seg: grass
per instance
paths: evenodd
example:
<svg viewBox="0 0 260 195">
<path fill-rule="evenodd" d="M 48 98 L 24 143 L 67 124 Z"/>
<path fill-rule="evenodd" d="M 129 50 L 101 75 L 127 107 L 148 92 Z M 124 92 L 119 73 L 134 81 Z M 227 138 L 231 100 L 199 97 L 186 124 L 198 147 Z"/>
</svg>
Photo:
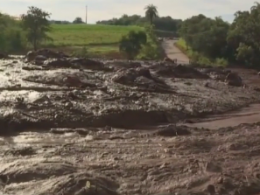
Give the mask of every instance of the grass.
<svg viewBox="0 0 260 195">
<path fill-rule="evenodd" d="M 52 29 L 49 35 L 54 41 L 47 41 L 44 43 L 44 47 L 61 49 L 62 48 L 66 48 L 68 51 L 70 47 L 72 50 L 79 49 L 83 47 L 87 47 L 88 51 L 92 53 L 103 53 L 101 54 L 112 52 L 118 52 L 118 45 L 119 41 L 122 36 L 127 34 L 131 30 L 143 30 L 143 28 L 138 26 L 123 26 L 101 25 L 97 25 L 75 24 L 53 24 Z"/>
<path fill-rule="evenodd" d="M 228 65 L 228 61 L 222 58 L 212 59 L 210 59 L 202 55 L 197 52 L 191 50 L 191 49 L 186 43 L 184 39 L 180 38 L 175 45 L 184 53 L 194 62 L 197 64 L 204 66 L 219 66 L 226 67 Z"/>
<path fill-rule="evenodd" d="M 96 25 L 76 24 L 56 24 L 52 25 L 52 31 L 49 33 L 50 37 L 55 41 L 51 42 L 47 42 L 47 44 L 50 44 L 58 47 L 61 46 L 69 46 L 73 45 L 74 46 L 97 45 L 103 45 L 108 44 L 106 45 L 116 44 L 118 43 L 121 37 L 121 36 L 126 34 L 131 30 L 143 30 L 143 28 L 136 26 L 123 26 L 101 25 Z"/>
</svg>

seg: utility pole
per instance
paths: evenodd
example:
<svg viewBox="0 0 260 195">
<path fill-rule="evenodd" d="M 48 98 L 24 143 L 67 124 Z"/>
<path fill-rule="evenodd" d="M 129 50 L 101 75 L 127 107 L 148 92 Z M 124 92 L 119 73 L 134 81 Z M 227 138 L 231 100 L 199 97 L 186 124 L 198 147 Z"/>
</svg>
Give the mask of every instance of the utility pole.
<svg viewBox="0 0 260 195">
<path fill-rule="evenodd" d="M 88 6 L 86 6 L 86 25 L 88 22 Z"/>
</svg>

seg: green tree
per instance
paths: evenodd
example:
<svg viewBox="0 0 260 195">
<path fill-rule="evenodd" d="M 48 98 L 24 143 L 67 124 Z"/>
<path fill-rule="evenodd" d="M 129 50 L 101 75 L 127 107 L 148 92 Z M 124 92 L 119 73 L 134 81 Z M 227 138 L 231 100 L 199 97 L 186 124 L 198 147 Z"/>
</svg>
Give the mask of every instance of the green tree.
<svg viewBox="0 0 260 195">
<path fill-rule="evenodd" d="M 158 12 L 157 7 L 151 4 L 147 6 L 144 8 L 146 10 L 145 13 L 146 18 L 149 20 L 150 24 L 152 24 L 154 19 L 158 17 Z"/>
<path fill-rule="evenodd" d="M 35 51 L 36 50 L 37 50 L 41 42 L 45 40 L 50 40 L 50 37 L 46 34 L 51 30 L 50 25 L 48 18 L 50 17 L 50 13 L 48 13 L 44 11 L 39 8 L 31 6 L 27 12 L 27 14 L 23 14 L 21 18 L 22 18 L 22 26 L 26 31 L 27 38 L 28 42 L 32 44 Z"/>
<path fill-rule="evenodd" d="M 119 48 L 120 52 L 121 52 L 127 55 L 128 59 L 134 59 L 139 53 L 142 47 L 142 45 L 146 44 L 147 40 L 147 37 L 145 32 L 141 31 L 130 31 L 127 35 L 123 36 L 122 37 L 120 41 Z"/>
<path fill-rule="evenodd" d="M 221 19 L 219 16 L 214 19 L 208 18 L 203 15 L 197 15 L 199 16 L 194 16 L 184 21 L 180 30 L 181 35 L 187 44 L 192 50 L 200 53 L 205 56 L 209 58 L 218 58 L 222 57 L 226 55 L 226 50 L 227 42 L 226 38 L 229 30 L 229 24 Z"/>
<path fill-rule="evenodd" d="M 169 16 L 163 17 L 159 17 L 159 16 L 153 19 L 153 23 L 155 27 L 156 30 L 161 30 L 157 32 L 160 33 L 160 36 L 175 36 L 177 31 L 178 31 L 182 22 L 182 20 L 178 19 L 174 19 Z M 141 26 L 147 23 L 147 18 L 139 15 L 128 15 L 124 14 L 119 18 L 115 18 L 107 20 L 97 21 L 97 24 L 114 25 L 124 25 L 122 26 L 131 25 L 141 25 Z"/>
<path fill-rule="evenodd" d="M 78 17 L 77 16 L 73 22 L 75 24 L 80 24 L 84 23 L 82 19 L 83 18 Z"/>
<path fill-rule="evenodd" d="M 23 33 L 21 28 L 20 27 L 19 22 L 14 20 L 13 18 L 8 15 L 4 14 L 0 14 L 0 52 L 10 53 L 14 53 L 21 52 L 25 47 L 24 33 Z"/>
<path fill-rule="evenodd" d="M 260 15 L 260 4 L 255 2 L 254 6 L 251 7 L 250 11 L 239 11 L 235 14 L 235 18 L 227 37 L 228 43 L 232 46 L 236 60 L 249 66 L 259 65 L 260 61 L 260 25 L 259 21 Z"/>
</svg>

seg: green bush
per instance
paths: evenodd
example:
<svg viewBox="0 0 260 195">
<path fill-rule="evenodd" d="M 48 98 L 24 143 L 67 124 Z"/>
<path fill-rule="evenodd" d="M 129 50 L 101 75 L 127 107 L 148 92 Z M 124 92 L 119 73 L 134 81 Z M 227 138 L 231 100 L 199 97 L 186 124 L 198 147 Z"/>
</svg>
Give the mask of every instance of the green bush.
<svg viewBox="0 0 260 195">
<path fill-rule="evenodd" d="M 6 15 L 1 15 L 0 18 L 0 51 L 10 53 L 18 53 L 22 51 L 26 48 L 26 44 L 24 32 L 21 28 L 18 22 L 14 20 L 10 17 Z"/>
<path fill-rule="evenodd" d="M 120 52 L 125 54 L 126 55 L 128 59 L 134 59 L 139 53 L 143 45 L 147 43 L 147 37 L 145 32 L 141 31 L 130 31 L 127 35 L 123 36 L 122 37 L 119 44 L 119 50 Z"/>
<path fill-rule="evenodd" d="M 158 38 L 155 32 L 154 26 L 153 26 L 149 24 L 145 26 L 146 32 L 148 36 L 148 41 L 146 44 L 142 45 L 142 47 L 138 56 L 136 57 L 139 59 L 149 60 L 153 60 L 160 59 L 162 55 L 160 55 L 164 52 L 161 52 L 161 46 L 158 40 Z"/>
<path fill-rule="evenodd" d="M 159 54 L 157 46 L 149 42 L 144 45 L 142 47 L 140 51 L 140 53 L 137 58 L 140 59 L 146 60 L 157 59 L 160 57 Z"/>
</svg>

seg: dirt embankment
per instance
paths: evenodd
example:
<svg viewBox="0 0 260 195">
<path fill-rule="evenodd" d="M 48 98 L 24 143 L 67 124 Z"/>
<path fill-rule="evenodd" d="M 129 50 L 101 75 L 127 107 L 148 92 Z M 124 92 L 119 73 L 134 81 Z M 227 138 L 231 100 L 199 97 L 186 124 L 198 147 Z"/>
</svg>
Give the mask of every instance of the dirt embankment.
<svg viewBox="0 0 260 195">
<path fill-rule="evenodd" d="M 238 126 L 228 124 L 219 129 L 207 128 L 197 125 L 211 114 L 217 114 L 237 109 L 260 101 L 260 95 L 257 86 L 260 81 L 256 71 L 233 69 L 229 70 L 219 69 L 200 69 L 176 65 L 170 62 L 150 62 L 104 61 L 81 59 L 73 59 L 63 55 L 43 50 L 37 54 L 30 53 L 26 63 L 22 58 L 2 60 L 0 65 L 1 111 L 1 125 L 0 192 L 5 194 L 48 195 L 79 195 L 98 194 L 102 195 L 149 194 L 229 194 L 256 195 L 260 192 L 259 146 L 259 123 L 238 125 L 241 121 L 237 120 Z M 230 117 L 236 117 L 234 111 Z"/>
</svg>

